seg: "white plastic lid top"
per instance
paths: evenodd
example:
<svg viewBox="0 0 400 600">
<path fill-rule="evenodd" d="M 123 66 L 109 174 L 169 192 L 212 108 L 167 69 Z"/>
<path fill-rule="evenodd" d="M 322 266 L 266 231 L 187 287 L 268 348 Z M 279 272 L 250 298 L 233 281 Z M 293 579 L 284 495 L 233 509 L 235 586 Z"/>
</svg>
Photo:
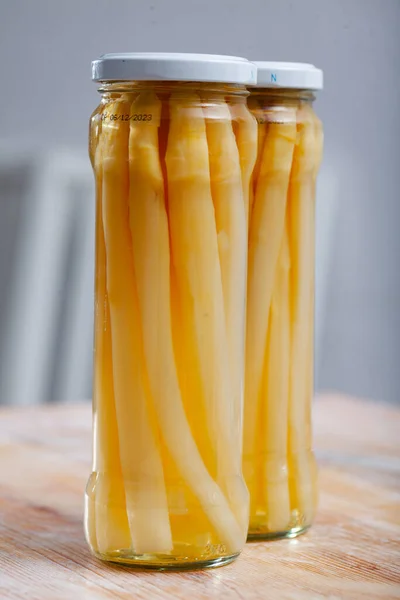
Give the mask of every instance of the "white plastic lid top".
<svg viewBox="0 0 400 600">
<path fill-rule="evenodd" d="M 311 64 L 303 63 L 269 62 L 253 61 L 257 68 L 257 87 L 266 87 L 289 88 L 307 90 L 319 90 L 323 89 L 323 71 Z"/>
<path fill-rule="evenodd" d="M 250 85 L 256 83 L 256 66 L 245 58 L 220 55 L 173 53 L 112 53 L 103 55 L 99 59 L 92 61 L 92 79 L 99 82 L 116 81 L 183 81 L 232 83 Z"/>
</svg>

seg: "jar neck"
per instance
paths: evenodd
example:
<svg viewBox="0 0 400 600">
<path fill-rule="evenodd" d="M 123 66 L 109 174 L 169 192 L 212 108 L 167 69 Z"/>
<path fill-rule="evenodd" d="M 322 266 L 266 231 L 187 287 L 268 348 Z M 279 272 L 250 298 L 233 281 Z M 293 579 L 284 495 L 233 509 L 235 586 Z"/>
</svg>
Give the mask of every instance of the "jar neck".
<svg viewBox="0 0 400 600">
<path fill-rule="evenodd" d="M 106 100 L 114 98 L 118 98 L 121 94 L 136 94 L 142 91 L 152 91 L 163 96 L 167 97 L 171 94 L 184 96 L 195 93 L 201 97 L 216 101 L 220 98 L 228 98 L 234 102 L 245 102 L 249 92 L 244 85 L 213 82 L 186 82 L 164 81 L 118 81 L 114 82 L 101 82 L 98 90 Z"/>
<path fill-rule="evenodd" d="M 299 102 L 312 104 L 315 99 L 315 96 L 313 92 L 309 90 L 305 90 L 280 88 L 279 89 L 273 88 L 250 88 L 250 98 L 264 105 L 286 105 L 290 106 L 298 105 Z"/>
</svg>

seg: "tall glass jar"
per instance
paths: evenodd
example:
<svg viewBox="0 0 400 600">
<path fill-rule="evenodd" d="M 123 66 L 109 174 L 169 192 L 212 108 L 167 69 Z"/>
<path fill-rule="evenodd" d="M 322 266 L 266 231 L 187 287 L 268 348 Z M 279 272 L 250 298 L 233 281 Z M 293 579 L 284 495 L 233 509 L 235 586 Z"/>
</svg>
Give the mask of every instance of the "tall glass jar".
<svg viewBox="0 0 400 600">
<path fill-rule="evenodd" d="M 323 136 L 321 123 L 313 111 L 314 90 L 322 89 L 322 72 L 311 65 L 257 62 L 258 74 L 257 86 L 252 88 L 248 104 L 258 123 L 258 154 L 253 176 L 253 185 L 249 211 L 248 285 L 243 464 L 245 477 L 250 493 L 250 516 L 249 539 L 264 539 L 297 535 L 305 531 L 313 521 L 317 502 L 316 464 L 312 450 L 311 421 L 311 406 L 313 390 L 314 255 L 315 183 L 322 155 Z"/>
<path fill-rule="evenodd" d="M 200 55 L 126 54 L 103 56 L 92 64 L 94 81 L 100 81 L 101 103 L 91 116 L 89 149 L 96 182 L 97 214 L 95 300 L 94 403 L 94 462 L 86 493 L 86 537 L 94 554 L 104 560 L 159 569 L 215 566 L 230 562 L 239 554 L 247 538 L 249 497 L 242 473 L 241 454 L 247 242 L 247 217 L 251 176 L 256 157 L 257 123 L 246 107 L 246 84 L 255 81 L 255 66 L 241 58 Z"/>
</svg>

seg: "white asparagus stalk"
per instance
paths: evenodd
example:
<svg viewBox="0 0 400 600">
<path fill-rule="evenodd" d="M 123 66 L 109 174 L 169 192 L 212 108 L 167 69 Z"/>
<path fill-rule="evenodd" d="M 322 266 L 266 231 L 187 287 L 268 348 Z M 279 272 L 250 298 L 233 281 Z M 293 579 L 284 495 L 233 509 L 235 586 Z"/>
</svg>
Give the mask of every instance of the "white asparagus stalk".
<svg viewBox="0 0 400 600">
<path fill-rule="evenodd" d="M 102 103 L 101 105 L 97 107 L 90 117 L 89 126 L 89 146 L 88 151 L 90 160 L 94 173 L 95 181 L 97 184 L 98 162 L 97 158 L 99 140 L 101 131 L 101 116 L 105 107 Z M 98 198 L 97 193 L 97 187 L 96 190 L 96 199 Z"/>
<path fill-rule="evenodd" d="M 216 480 L 217 472 L 215 448 L 209 430 L 200 369 L 198 358 L 196 336 L 192 316 L 192 311 L 185 298 L 180 296 L 175 268 L 171 255 L 171 262 L 170 266 L 171 274 L 171 318 L 175 359 L 183 404 L 195 443 L 206 468 L 211 477 Z M 187 497 L 188 501 L 194 501 Z M 170 246 L 171 254 L 173 248 Z"/>
<path fill-rule="evenodd" d="M 249 207 L 249 223 L 250 225 L 256 191 L 263 155 L 264 146 L 267 129 L 266 117 L 264 112 L 256 98 L 251 95 L 248 101 L 248 105 L 257 122 L 257 154 L 252 179 L 253 194 L 250 198 L 251 201 Z"/>
<path fill-rule="evenodd" d="M 289 409 L 289 456 L 292 509 L 296 509 L 305 525 L 312 521 L 315 510 L 315 464 L 311 453 L 310 406 L 309 357 L 312 350 L 310 346 L 312 331 L 312 322 L 310 318 L 310 308 L 313 304 L 314 238 L 314 201 L 315 179 L 319 167 L 321 147 L 313 114 L 306 105 L 298 109 L 298 124 L 299 140 L 295 150 L 289 190 L 289 226 L 292 273 L 291 281 L 292 287 L 292 328 Z"/>
<path fill-rule="evenodd" d="M 258 136 L 258 128 L 256 119 L 249 111 L 244 101 L 238 101 L 228 104 L 232 119 L 232 125 L 235 136 L 240 159 L 240 163 L 243 194 L 246 216 L 247 225 L 249 225 L 250 219 L 250 209 L 253 205 L 254 194 L 253 185 L 253 172 L 257 158 Z"/>
<path fill-rule="evenodd" d="M 97 547 L 100 555 L 131 548 L 131 540 L 126 508 L 125 492 L 120 460 L 118 430 L 115 410 L 112 369 L 110 318 L 108 303 L 103 295 L 102 307 L 99 305 L 96 319 L 103 321 L 104 331 L 103 335 L 105 339 L 101 342 L 97 342 L 94 392 L 96 401 L 95 418 L 95 432 L 97 464 L 95 470 L 97 474 L 95 489 L 95 510 Z M 101 293 L 97 296 L 101 302 Z"/>
<path fill-rule="evenodd" d="M 101 197 L 102 185 L 102 181 L 100 165 L 96 164 L 96 154 L 99 140 L 100 126 L 101 121 L 99 116 L 102 112 L 103 108 L 101 104 L 91 115 L 89 123 L 89 156 L 94 173 L 95 182 L 96 204 L 96 213 L 98 216 L 99 210 L 99 202 Z M 85 509 L 85 533 L 87 541 L 94 552 L 98 553 L 98 548 L 96 530 L 96 519 L 95 496 L 96 490 L 94 485 L 95 479 L 93 472 L 86 486 Z M 95 435 L 96 427 L 95 396 L 93 393 L 93 471 L 96 471 L 96 439 Z M 95 325 L 94 329 L 95 339 L 97 334 L 97 305 L 95 308 Z M 96 222 L 96 241 L 98 234 L 98 219 Z M 96 362 L 93 367 L 96 369 Z M 97 290 L 97 280 L 96 282 L 96 292 Z M 94 375 L 94 380 L 96 379 L 96 375 Z"/>
<path fill-rule="evenodd" d="M 290 291 L 289 287 L 290 269 L 290 259 L 287 227 L 285 227 L 276 272 L 269 319 L 268 341 L 264 376 L 262 400 L 264 404 L 261 449 L 262 449 L 263 471 L 262 475 L 265 504 L 267 516 L 267 527 L 270 532 L 282 532 L 288 529 L 291 517 L 288 474 L 287 453 L 288 436 L 287 429 L 289 389 L 290 331 Z"/>
<path fill-rule="evenodd" d="M 220 413 L 217 418 L 221 445 L 218 465 L 222 483 L 224 475 L 232 468 L 229 463 L 234 464 L 237 475 L 241 474 L 241 445 L 235 448 L 235 440 L 242 438 L 242 406 L 244 359 L 246 276 L 247 266 L 247 235 L 246 210 L 243 198 L 240 159 L 232 126 L 230 112 L 227 104 L 220 98 L 204 104 L 204 110 L 209 156 L 212 200 L 214 205 L 220 267 L 221 271 L 227 345 L 230 369 L 228 374 L 224 371 L 220 377 L 228 377 L 231 383 L 227 398 L 216 399 Z M 238 483 L 236 492 L 236 484 L 234 479 L 235 486 L 228 485 L 227 490 L 236 506 L 235 510 L 242 527 L 246 527 L 248 520 L 248 498 L 244 498 L 242 485 Z M 211 431 L 215 425 L 215 415 L 211 405 L 208 411 L 210 422 L 209 427 Z M 212 387 L 206 390 L 207 397 L 212 398 Z M 219 335 L 225 336 L 225 331 L 221 327 Z M 216 360 L 211 351 L 210 358 Z M 249 179 L 246 186 L 248 195 Z M 211 379 L 210 386 L 215 384 Z M 231 449 L 230 456 L 227 449 Z M 231 412 L 230 405 L 234 408 Z"/>
<path fill-rule="evenodd" d="M 255 180 L 258 181 L 259 173 L 260 173 L 261 163 L 263 155 L 264 145 L 267 132 L 267 122 L 260 122 L 258 125 L 257 148 L 257 159 L 254 172 Z"/>
<path fill-rule="evenodd" d="M 235 461 L 230 459 L 238 450 L 229 446 L 225 435 L 227 424 L 220 421 L 223 417 L 231 424 L 234 418 L 233 408 L 229 394 L 229 368 L 222 289 L 214 211 L 211 194 L 208 152 L 205 124 L 199 96 L 188 93 L 182 101 L 178 96 L 172 96 L 170 104 L 171 121 L 166 160 L 167 166 L 170 225 L 173 257 L 178 288 L 186 314 L 186 322 L 194 332 L 196 342 L 197 358 L 201 375 L 202 391 L 207 411 L 213 416 L 207 420 L 212 427 L 210 434 L 213 444 L 217 449 L 218 481 L 223 479 L 224 489 L 229 484 L 236 492 L 231 500 L 232 504 L 238 507 L 246 493 L 239 474 L 235 471 Z M 239 526 L 229 509 L 232 523 L 230 527 L 237 540 L 237 548 L 245 538 L 246 531 Z"/>
<path fill-rule="evenodd" d="M 149 418 L 148 401 L 141 333 L 141 327 L 137 295 L 135 284 L 128 211 L 129 177 L 128 152 L 129 123 L 118 121 L 105 121 L 103 125 L 104 146 L 103 151 L 103 216 L 107 263 L 107 282 L 111 321 L 114 388 L 120 445 L 121 464 L 124 480 L 128 518 L 132 539 L 133 551 L 137 554 L 169 552 L 173 547 L 169 519 L 167 500 L 161 459 Z M 110 113 L 119 114 L 129 112 L 129 103 L 116 101 L 110 108 Z"/>
<path fill-rule="evenodd" d="M 312 409 L 312 405 L 314 393 L 314 323 L 315 283 L 315 238 L 314 238 L 313 248 L 314 252 L 312 261 L 313 269 L 313 278 L 312 285 L 313 293 L 312 302 L 310 308 L 310 329 L 309 338 L 310 350 L 309 354 L 310 358 L 309 373 L 309 391 L 307 396 L 309 400 L 308 417 L 308 435 L 312 446 L 312 426 L 311 421 Z M 315 236 L 315 222 L 316 188 L 316 181 L 322 160 L 323 154 L 323 148 L 324 140 L 323 127 L 322 123 L 313 110 L 311 106 L 307 106 L 306 109 L 314 119 L 314 123 L 316 140 L 316 158 L 313 173 L 314 192 L 313 213 L 313 228 Z M 315 482 L 313 493 L 314 510 L 316 510 L 318 502 L 317 466 L 313 455 L 311 460 L 314 462 Z"/>
<path fill-rule="evenodd" d="M 106 259 L 102 211 L 102 142 L 93 147 L 96 188 L 96 219 L 95 318 L 94 391 L 93 389 L 94 407 L 94 470 L 96 474 L 96 483 L 94 488 L 95 500 L 94 506 L 95 510 L 97 552 L 103 554 L 131 547 L 130 534 L 126 511 L 125 493 L 120 462 L 118 431 L 115 406 L 112 365 L 110 312 L 107 298 L 106 279 Z M 97 138 L 101 133 L 101 121 L 97 126 Z M 94 136 L 90 138 L 93 145 Z"/>
<path fill-rule="evenodd" d="M 95 498 L 94 496 L 95 492 L 94 485 L 94 481 L 93 477 L 90 477 L 87 483 L 85 493 L 85 504 L 84 511 L 85 509 L 84 529 L 85 537 L 89 546 L 94 553 L 98 554 L 98 548 L 96 532 L 95 505 Z"/>
<path fill-rule="evenodd" d="M 312 287 L 313 293 L 310 305 L 309 330 L 309 363 L 307 372 L 308 390 L 306 393 L 307 404 L 306 413 L 306 423 L 307 439 L 310 440 L 310 446 L 312 446 L 312 426 L 311 422 L 312 408 L 312 404 L 314 392 L 314 307 L 315 285 L 315 237 L 313 243 L 312 270 Z M 313 212 L 312 217 L 314 236 L 315 236 L 315 208 L 316 181 L 323 155 L 323 128 L 322 123 L 315 113 L 311 106 L 305 104 L 304 109 L 314 121 L 315 135 L 315 162 L 313 170 Z M 317 468 L 313 454 L 310 458 L 313 464 L 313 471 L 315 474 L 315 480 L 313 488 L 313 501 L 314 511 L 318 503 Z"/>
<path fill-rule="evenodd" d="M 218 485 L 213 481 L 204 465 L 193 438 L 183 407 L 174 357 L 171 323 L 170 288 L 170 256 L 168 223 L 164 200 L 164 185 L 158 150 L 158 130 L 162 104 L 153 93 L 140 93 L 133 106 L 134 112 L 152 113 L 152 120 L 148 122 L 131 122 L 129 152 L 130 198 L 130 220 L 135 268 L 142 322 L 144 346 L 151 390 L 160 430 L 168 449 L 184 479 L 196 496 L 222 542 L 233 552 L 240 549 L 243 536 Z M 170 209 L 174 214 L 177 201 L 175 180 L 172 175 L 169 179 L 169 195 Z M 178 140 L 173 126 L 175 116 L 171 115 L 171 124 L 169 148 L 184 140 L 185 131 L 178 131 Z M 172 240 L 193 233 L 190 229 L 186 231 L 172 231 Z M 194 251 L 199 254 L 203 253 L 203 248 L 200 244 Z M 189 211 L 191 204 L 190 198 L 186 196 Z M 195 198 L 195 202 L 201 202 L 200 198 Z"/>
<path fill-rule="evenodd" d="M 256 470 L 256 447 L 262 377 L 267 338 L 268 320 L 277 262 L 285 225 L 288 186 L 296 135 L 296 115 L 294 110 L 289 109 L 274 115 L 276 121 L 269 123 L 264 145 L 260 171 L 257 183 L 255 201 L 250 224 L 248 270 L 247 309 L 246 366 L 244 416 L 244 433 L 243 462 L 246 481 L 251 491 L 256 489 L 258 477 Z M 251 496 L 251 501 L 256 501 L 254 492 Z"/>
<path fill-rule="evenodd" d="M 255 198 L 256 192 L 256 188 L 259 177 L 263 155 L 265 140 L 267 132 L 267 122 L 258 123 L 257 150 L 257 158 L 254 170 L 253 185 L 254 195 L 253 193 L 253 198 Z"/>
</svg>

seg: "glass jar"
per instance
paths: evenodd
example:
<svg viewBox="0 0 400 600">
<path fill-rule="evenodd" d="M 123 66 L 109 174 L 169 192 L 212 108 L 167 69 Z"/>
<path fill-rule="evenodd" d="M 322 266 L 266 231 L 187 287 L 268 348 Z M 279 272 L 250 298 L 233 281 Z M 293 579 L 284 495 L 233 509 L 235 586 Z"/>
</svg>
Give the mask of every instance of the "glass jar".
<svg viewBox="0 0 400 600">
<path fill-rule="evenodd" d="M 93 79 L 100 82 L 101 102 L 91 117 L 89 150 L 95 175 L 97 204 L 96 247 L 94 385 L 94 465 L 86 490 L 86 536 L 93 553 L 101 559 L 158 569 L 218 566 L 230 562 L 239 554 L 247 538 L 249 497 L 242 473 L 241 455 L 247 243 L 247 209 L 252 171 L 256 160 L 257 123 L 246 107 L 247 85 L 255 80 L 255 66 L 241 58 L 199 55 L 127 54 L 104 56 L 93 63 Z"/>
<path fill-rule="evenodd" d="M 322 155 L 323 136 L 321 123 L 313 111 L 314 90 L 322 89 L 322 72 L 311 65 L 287 63 L 256 63 L 258 70 L 257 87 L 252 87 L 248 105 L 258 123 L 258 154 L 253 176 L 253 187 L 249 211 L 249 234 L 246 355 L 243 463 L 245 477 L 250 493 L 250 516 L 249 539 L 263 539 L 295 536 L 305 531 L 313 521 L 317 502 L 317 473 L 312 447 L 311 424 L 311 407 L 313 392 L 314 249 L 315 182 Z"/>
</svg>

